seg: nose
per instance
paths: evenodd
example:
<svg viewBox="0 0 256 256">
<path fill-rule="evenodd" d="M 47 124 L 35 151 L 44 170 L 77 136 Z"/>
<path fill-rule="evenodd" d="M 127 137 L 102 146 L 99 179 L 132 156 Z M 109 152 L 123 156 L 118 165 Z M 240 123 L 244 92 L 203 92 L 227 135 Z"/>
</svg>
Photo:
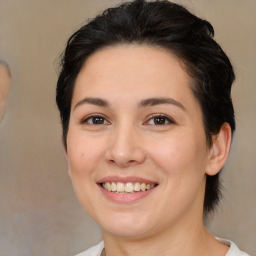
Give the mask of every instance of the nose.
<svg viewBox="0 0 256 256">
<path fill-rule="evenodd" d="M 146 159 L 146 155 L 143 149 L 141 137 L 138 133 L 134 127 L 122 125 L 113 130 L 110 139 L 109 147 L 107 148 L 105 156 L 107 161 L 112 164 L 116 164 L 118 166 L 122 168 L 132 166 L 143 163 Z"/>
</svg>

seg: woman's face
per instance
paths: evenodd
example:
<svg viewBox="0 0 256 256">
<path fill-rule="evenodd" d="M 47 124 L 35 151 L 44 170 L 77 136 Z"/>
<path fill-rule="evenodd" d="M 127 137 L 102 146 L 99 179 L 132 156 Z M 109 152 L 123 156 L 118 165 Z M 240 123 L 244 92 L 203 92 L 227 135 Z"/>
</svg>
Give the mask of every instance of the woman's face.
<svg viewBox="0 0 256 256">
<path fill-rule="evenodd" d="M 202 218 L 205 181 L 205 173 L 209 160 L 209 150 L 207 146 L 203 125 L 201 109 L 190 88 L 190 79 L 176 58 L 165 50 L 149 46 L 123 45 L 102 49 L 88 58 L 76 80 L 72 102 L 69 127 L 67 138 L 67 155 L 70 176 L 77 196 L 83 206 L 89 214 L 101 227 L 103 232 L 118 236 L 133 237 L 141 237 L 155 234 L 168 229 L 188 224 Z"/>
</svg>

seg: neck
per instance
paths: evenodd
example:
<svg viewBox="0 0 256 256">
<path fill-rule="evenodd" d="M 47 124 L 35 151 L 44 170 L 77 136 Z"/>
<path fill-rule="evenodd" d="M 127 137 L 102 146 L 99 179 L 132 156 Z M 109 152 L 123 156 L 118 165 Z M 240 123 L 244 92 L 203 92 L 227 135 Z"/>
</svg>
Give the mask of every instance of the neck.
<svg viewBox="0 0 256 256">
<path fill-rule="evenodd" d="M 217 248 L 215 242 L 219 243 L 215 239 L 204 227 L 202 222 L 194 222 L 193 225 L 187 225 L 186 228 L 182 229 L 178 226 L 170 230 L 168 229 L 163 232 L 151 236 L 140 238 L 142 237 L 117 237 L 102 230 L 105 246 L 105 250 L 106 256 L 139 256 L 143 255 L 152 256 L 158 255 L 165 256 L 177 256 L 175 255 L 197 256 L 204 255 L 202 256 L 211 255 L 212 248 Z M 217 255 L 224 255 L 228 249 L 222 254 L 214 254 Z"/>
</svg>

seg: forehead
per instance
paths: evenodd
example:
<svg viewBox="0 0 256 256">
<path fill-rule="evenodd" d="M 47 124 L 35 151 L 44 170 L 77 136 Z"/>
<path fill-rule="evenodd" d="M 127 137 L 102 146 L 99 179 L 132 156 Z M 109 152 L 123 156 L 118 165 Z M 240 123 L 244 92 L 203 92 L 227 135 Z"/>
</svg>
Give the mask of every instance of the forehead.
<svg viewBox="0 0 256 256">
<path fill-rule="evenodd" d="M 178 70 L 182 69 L 184 77 L 188 78 L 187 72 L 181 67 L 183 66 L 181 60 L 174 54 L 170 51 L 162 47 L 158 46 L 153 46 L 145 44 L 122 44 L 120 45 L 105 47 L 97 51 L 93 54 L 88 57 L 83 66 L 81 70 L 87 69 L 88 72 L 90 68 L 103 68 L 98 72 L 102 72 L 101 73 L 109 67 L 114 72 L 113 67 L 120 71 L 126 72 L 131 70 L 135 71 L 135 68 L 138 67 L 137 72 L 143 74 L 142 72 L 147 71 L 158 70 L 163 69 L 163 73 L 167 69 L 169 69 L 171 65 L 173 70 L 174 69 Z"/>
<path fill-rule="evenodd" d="M 168 94 L 172 89 L 172 93 L 179 94 L 184 92 L 191 93 L 190 85 L 191 83 L 191 79 L 183 68 L 180 60 L 173 54 L 163 48 L 144 45 L 120 45 L 104 48 L 91 55 L 85 62 L 76 80 L 74 93 L 74 97 L 85 93 L 90 94 L 96 92 L 100 93 L 106 91 L 112 90 L 121 94 L 133 92 L 136 96 L 141 93 Z"/>
</svg>

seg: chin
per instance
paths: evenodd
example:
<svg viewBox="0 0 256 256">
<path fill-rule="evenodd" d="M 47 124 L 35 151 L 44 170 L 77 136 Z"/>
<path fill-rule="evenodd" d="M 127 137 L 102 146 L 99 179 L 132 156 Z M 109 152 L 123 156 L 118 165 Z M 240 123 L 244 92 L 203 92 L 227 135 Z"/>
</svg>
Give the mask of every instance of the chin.
<svg viewBox="0 0 256 256">
<path fill-rule="evenodd" d="M 102 226 L 102 230 L 103 234 L 106 233 L 110 234 L 113 236 L 123 238 L 138 239 L 148 236 L 149 232 L 143 228 L 139 227 L 136 227 L 134 223 L 133 225 L 121 226 L 109 227 L 109 226 L 104 229 Z"/>
<path fill-rule="evenodd" d="M 101 221 L 97 221 L 100 226 L 101 226 L 103 233 L 105 232 L 118 237 L 137 238 L 144 237 L 146 234 L 151 233 L 152 228 L 142 214 L 139 218 L 137 217 L 126 214 L 117 214 L 120 216 L 113 216 L 113 218 L 109 219 L 105 218 L 105 219 Z"/>
</svg>

